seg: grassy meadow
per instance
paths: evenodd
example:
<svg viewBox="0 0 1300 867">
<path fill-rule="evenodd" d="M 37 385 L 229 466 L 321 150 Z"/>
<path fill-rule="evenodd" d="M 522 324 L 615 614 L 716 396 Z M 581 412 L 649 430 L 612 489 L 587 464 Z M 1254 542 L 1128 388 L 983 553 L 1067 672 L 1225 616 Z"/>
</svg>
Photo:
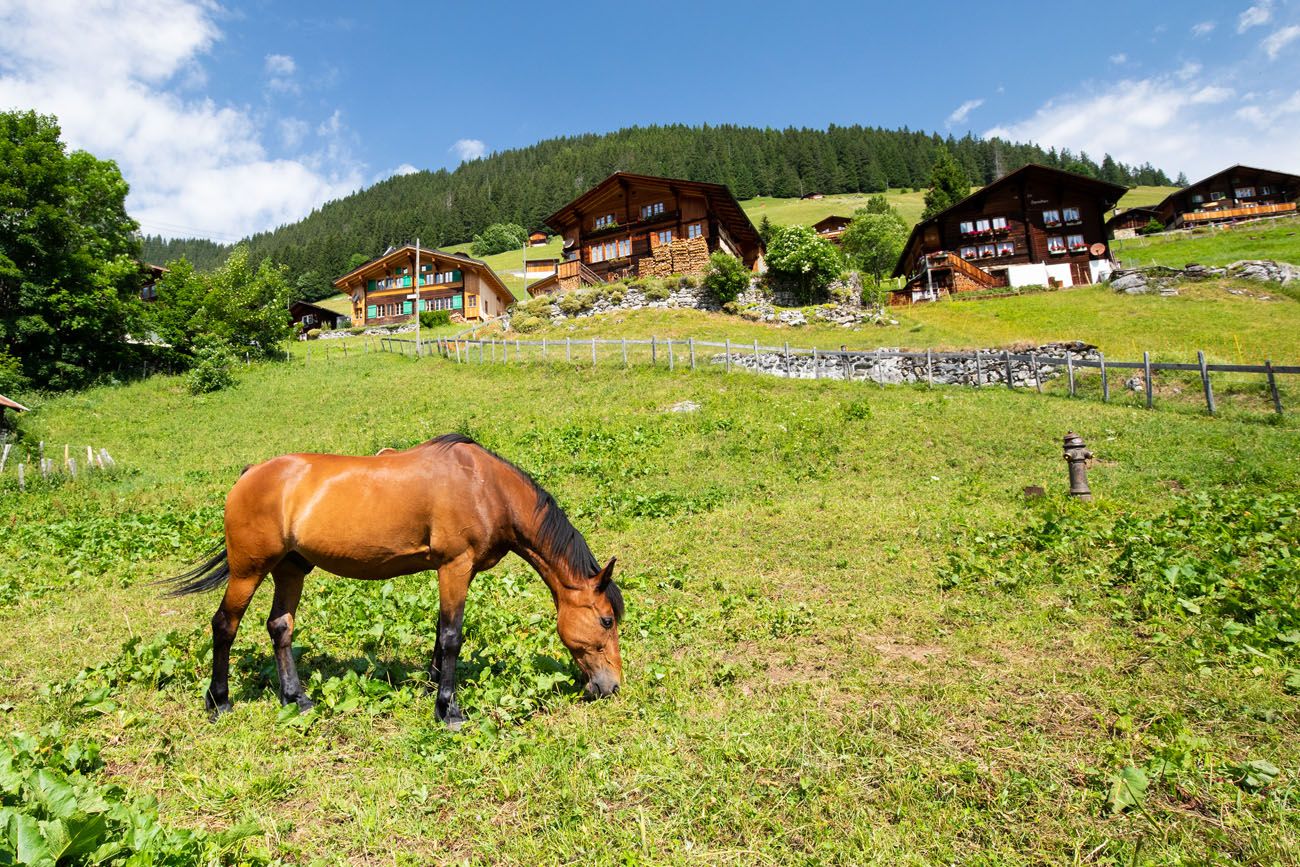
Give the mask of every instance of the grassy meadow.
<svg viewBox="0 0 1300 867">
<path fill-rule="evenodd" d="M 7 727 L 100 744 L 99 765 L 84 779 L 118 798 L 156 797 L 160 823 L 203 835 L 227 863 L 965 864 L 1300 864 L 1300 742 L 1293 686 L 1300 688 L 1286 605 L 1233 629 L 1206 563 L 1234 577 L 1238 618 L 1294 568 L 1297 500 L 1300 477 L 1295 416 L 1218 418 L 994 389 L 900 388 L 642 368 L 472 364 L 357 353 L 241 369 L 236 388 L 195 398 L 169 377 L 49 399 L 23 418 L 20 451 L 39 441 L 106 446 L 119 463 L 116 472 L 15 492 L 12 468 L 0 481 L 0 703 Z M 279 710 L 265 621 L 271 593 L 264 586 L 246 617 L 233 653 L 233 713 L 211 724 L 202 710 L 214 596 L 163 599 L 149 582 L 177 571 L 219 538 L 222 497 L 245 464 L 288 451 L 366 452 L 410 445 L 449 430 L 465 431 L 527 469 L 563 503 L 601 560 L 616 555 L 629 613 L 621 629 L 626 683 L 617 699 L 582 704 L 544 585 L 513 555 L 475 583 L 467 610 L 460 697 L 470 721 L 458 735 L 441 728 L 421 684 L 436 621 L 434 575 L 372 585 L 312 574 L 294 634 L 302 675 L 319 708 L 306 718 Z M 1095 453 L 1093 504 L 1066 502 L 1060 436 L 1079 430 Z M 1253 547 L 1227 552 L 1223 538 L 1250 540 Z M 1045 498 L 1025 499 L 1026 485 L 1043 485 Z"/>
<path fill-rule="evenodd" d="M 1221 226 L 1166 233 L 1112 242 L 1115 255 L 1127 267 L 1157 265 L 1178 268 L 1194 263 L 1210 266 L 1221 266 L 1245 259 L 1269 259 L 1300 264 L 1300 218 L 1278 218 L 1239 225 L 1226 224 Z"/>
</svg>

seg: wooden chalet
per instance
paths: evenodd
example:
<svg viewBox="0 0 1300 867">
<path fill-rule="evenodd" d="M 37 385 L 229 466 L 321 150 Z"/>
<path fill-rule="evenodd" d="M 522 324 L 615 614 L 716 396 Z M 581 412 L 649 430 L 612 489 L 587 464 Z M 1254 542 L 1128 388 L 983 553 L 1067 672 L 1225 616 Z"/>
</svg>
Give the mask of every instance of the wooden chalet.
<svg viewBox="0 0 1300 867">
<path fill-rule="evenodd" d="M 824 198 L 824 194 L 820 192 L 815 191 L 813 192 L 809 192 L 801 195 L 801 200 L 820 200 Z"/>
<path fill-rule="evenodd" d="M 845 230 L 851 221 L 851 217 L 831 215 L 814 224 L 813 228 L 819 237 L 838 245 Z"/>
<path fill-rule="evenodd" d="M 1222 222 L 1265 217 L 1295 215 L 1300 194 L 1300 176 L 1282 172 L 1239 165 L 1234 165 L 1172 194 L 1155 207 L 1166 228 L 1180 228 Z"/>
<path fill-rule="evenodd" d="M 727 187 L 717 184 L 617 172 L 549 216 L 545 222 L 563 239 L 563 258 L 552 288 L 566 289 L 579 282 L 606 281 L 635 276 L 701 273 L 706 266 L 709 253 L 721 250 L 739 258 L 752 270 L 762 263 L 763 245 L 757 231 Z"/>
<path fill-rule="evenodd" d="M 1154 207 L 1136 207 L 1118 211 L 1106 221 L 1106 227 L 1109 237 L 1114 240 L 1118 240 L 1134 238 L 1144 230 L 1150 223 L 1154 219 L 1163 224 L 1159 211 Z"/>
<path fill-rule="evenodd" d="M 157 299 L 157 284 L 170 269 L 163 267 L 146 263 L 139 263 L 144 281 L 141 286 L 140 293 L 141 301 L 152 302 Z"/>
<path fill-rule="evenodd" d="M 290 303 L 289 308 L 291 322 L 296 325 L 301 325 L 304 331 L 317 328 L 339 329 L 348 327 L 351 323 L 350 316 L 320 305 L 299 300 Z"/>
<path fill-rule="evenodd" d="M 1106 234 L 1105 215 L 1126 192 L 1126 187 L 1031 163 L 990 184 L 938 214 L 915 225 L 893 274 L 907 279 L 904 288 L 894 293 L 895 304 L 934 299 L 952 293 L 1008 286 L 1043 285 L 1067 286 L 1097 282 L 1114 269 Z"/>
<path fill-rule="evenodd" d="M 540 258 L 538 259 L 528 259 L 525 263 L 525 270 L 526 276 L 530 279 L 536 279 L 543 278 L 555 273 L 560 262 L 560 258 Z"/>
<path fill-rule="evenodd" d="M 401 324 L 412 319 L 418 282 L 419 310 L 446 310 L 469 321 L 485 320 L 503 314 L 516 299 L 488 264 L 461 253 L 450 253 L 435 249 L 420 249 L 417 261 L 416 246 L 408 244 L 388 251 L 333 281 L 335 288 L 351 297 L 353 309 L 352 323 L 365 326 Z"/>
<path fill-rule="evenodd" d="M 534 231 L 528 235 L 528 245 L 534 247 L 545 246 L 548 240 L 548 236 L 545 232 L 539 231 Z"/>
</svg>

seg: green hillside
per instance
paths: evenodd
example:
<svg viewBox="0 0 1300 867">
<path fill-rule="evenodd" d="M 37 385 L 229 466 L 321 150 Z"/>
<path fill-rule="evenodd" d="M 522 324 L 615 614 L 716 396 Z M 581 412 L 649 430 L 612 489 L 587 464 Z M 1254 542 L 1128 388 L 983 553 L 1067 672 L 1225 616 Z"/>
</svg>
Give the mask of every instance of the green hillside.
<svg viewBox="0 0 1300 867">
<path fill-rule="evenodd" d="M 1187 231 L 1170 232 L 1113 242 L 1113 250 L 1126 267 L 1154 265 L 1181 268 L 1192 262 L 1210 266 L 1221 266 L 1248 259 L 1267 259 L 1300 264 L 1300 218 L 1280 218 L 1244 224 L 1209 227 Z"/>
</svg>

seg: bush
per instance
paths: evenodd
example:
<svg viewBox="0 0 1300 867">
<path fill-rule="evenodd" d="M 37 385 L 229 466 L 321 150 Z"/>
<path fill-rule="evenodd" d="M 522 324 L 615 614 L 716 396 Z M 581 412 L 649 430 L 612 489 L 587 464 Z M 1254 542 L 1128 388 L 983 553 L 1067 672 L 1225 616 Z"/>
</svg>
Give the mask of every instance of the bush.
<svg viewBox="0 0 1300 867">
<path fill-rule="evenodd" d="M 235 361 L 228 348 L 219 343 L 207 342 L 196 347 L 195 353 L 196 363 L 186 375 L 186 386 L 189 393 L 196 395 L 218 391 L 233 386 L 236 381 L 232 371 Z"/>
<path fill-rule="evenodd" d="M 321 334 L 321 329 L 317 328 L 313 328 L 306 332 L 306 336 L 308 340 L 315 340 L 319 338 Z M 196 355 L 197 358 L 197 352 Z"/>
<path fill-rule="evenodd" d="M 621 304 L 625 299 L 625 294 L 623 284 L 616 284 L 607 288 L 604 293 L 605 297 L 611 304 L 616 305 Z"/>
<path fill-rule="evenodd" d="M 450 324 L 450 311 L 446 310 L 420 311 L 419 318 L 420 325 L 425 328 L 433 328 Z"/>
<path fill-rule="evenodd" d="M 672 292 L 664 280 L 657 278 L 650 278 L 645 281 L 643 288 L 643 292 L 646 298 L 651 301 L 666 301 Z"/>
<path fill-rule="evenodd" d="M 1141 234 L 1146 235 L 1162 232 L 1165 229 L 1163 223 L 1158 219 L 1153 217 L 1143 228 L 1139 230 Z"/>
<path fill-rule="evenodd" d="M 572 316 L 591 309 L 599 296 L 599 290 L 593 291 L 577 291 L 566 293 L 560 297 L 557 303 L 561 311 L 567 315 Z"/>
<path fill-rule="evenodd" d="M 521 333 L 529 333 L 537 330 L 546 324 L 545 320 L 539 317 L 527 314 L 524 314 L 512 319 L 511 324 L 513 329 Z"/>
<path fill-rule="evenodd" d="M 776 231 L 768 248 L 767 260 L 771 278 L 791 286 L 801 304 L 810 304 L 822 300 L 826 286 L 843 272 L 843 258 L 837 249 L 825 239 L 818 237 L 812 229 L 804 226 L 787 226 Z"/>
<path fill-rule="evenodd" d="M 0 349 L 0 394 L 11 396 L 26 387 L 28 382 L 22 371 L 19 360 Z"/>
<path fill-rule="evenodd" d="M 704 276 L 704 284 L 721 304 L 725 304 L 733 301 L 750 286 L 750 273 L 741 260 L 720 250 L 710 255 L 708 268 Z"/>
<path fill-rule="evenodd" d="M 353 326 L 348 329 L 349 333 L 355 336 L 360 335 L 365 331 L 365 326 Z"/>
<path fill-rule="evenodd" d="M 496 223 L 490 225 L 480 234 L 473 235 L 472 251 L 474 255 L 480 257 L 520 249 L 525 245 L 528 233 L 523 227 L 512 223 Z"/>
</svg>

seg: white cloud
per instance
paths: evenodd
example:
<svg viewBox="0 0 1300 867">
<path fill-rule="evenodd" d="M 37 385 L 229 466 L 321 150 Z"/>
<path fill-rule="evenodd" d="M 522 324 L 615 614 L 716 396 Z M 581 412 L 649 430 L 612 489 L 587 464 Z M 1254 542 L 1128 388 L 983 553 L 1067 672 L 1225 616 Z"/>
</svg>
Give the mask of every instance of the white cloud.
<svg viewBox="0 0 1300 867">
<path fill-rule="evenodd" d="M 983 105 L 985 100 L 981 98 L 968 100 L 959 105 L 948 117 L 946 122 L 948 126 L 964 123 L 971 113 Z"/>
<path fill-rule="evenodd" d="M 1128 57 L 1126 53 L 1117 53 L 1109 57 L 1110 63 L 1117 65 L 1122 65 L 1128 62 Z"/>
<path fill-rule="evenodd" d="M 1273 0 L 1260 0 L 1262 1 L 1250 7 L 1240 14 L 1238 22 L 1238 33 L 1243 33 L 1247 30 L 1257 26 L 1261 26 L 1269 22 L 1272 17 Z"/>
<path fill-rule="evenodd" d="M 306 124 L 258 119 L 247 108 L 219 104 L 195 91 L 205 80 L 200 60 L 222 36 L 214 21 L 219 9 L 208 0 L 101 0 L 93 4 L 71 0 L 6 0 L 0 11 L 0 108 L 29 108 L 58 116 L 68 146 L 116 160 L 131 188 L 127 208 L 146 232 L 230 239 L 298 219 L 323 202 L 357 189 L 363 178 L 362 168 L 348 153 L 344 133 L 337 122 L 304 152 Z M 266 140 L 278 140 L 288 152 L 269 154 Z"/>
<path fill-rule="evenodd" d="M 1290 170 L 1300 169 L 1300 153 L 1292 143 L 1300 137 L 1300 112 L 1281 117 L 1250 104 L 1233 112 L 1234 89 L 1224 84 L 1188 80 L 1176 72 L 1143 79 L 1127 79 L 1105 84 L 1089 83 L 1084 89 L 1052 99 L 1026 118 L 988 130 L 987 135 L 1086 152 L 1098 159 L 1105 152 L 1128 164 L 1150 162 L 1173 174 L 1181 169 L 1198 178 L 1235 163 L 1258 164 Z M 1256 81 L 1259 76 L 1251 61 L 1215 72 L 1229 80 Z M 1237 106 L 1247 98 L 1236 97 Z M 1295 87 L 1285 90 L 1289 98 Z"/>
<path fill-rule="evenodd" d="M 487 146 L 483 141 L 475 139 L 458 139 L 448 150 L 456 154 L 462 162 L 475 160 L 484 156 L 487 151 Z"/>
<path fill-rule="evenodd" d="M 289 76 L 294 74 L 296 70 L 296 64 L 293 58 L 289 55 L 277 54 L 268 54 L 265 58 L 265 68 L 267 73 L 273 76 Z"/>
<path fill-rule="evenodd" d="M 1190 61 L 1183 64 L 1177 72 L 1177 76 L 1184 80 L 1189 80 L 1199 75 L 1202 70 L 1201 64 Z"/>
<path fill-rule="evenodd" d="M 1277 30 L 1262 41 L 1261 46 L 1265 51 L 1270 59 L 1276 59 L 1282 49 L 1292 42 L 1300 38 L 1300 25 L 1292 25 Z"/>
<path fill-rule="evenodd" d="M 289 117 L 280 119 L 277 124 L 278 132 L 284 146 L 289 149 L 296 149 L 306 138 L 310 129 L 309 124 L 301 119 Z"/>
<path fill-rule="evenodd" d="M 1207 20 L 1196 24 L 1192 27 L 1191 31 L 1194 36 L 1199 37 L 1207 36 L 1215 30 L 1217 25 L 1215 21 L 1211 20 Z"/>
<path fill-rule="evenodd" d="M 409 163 L 403 163 L 391 172 L 391 175 L 396 176 L 403 176 L 413 174 L 421 171 L 416 167 Z"/>
</svg>

